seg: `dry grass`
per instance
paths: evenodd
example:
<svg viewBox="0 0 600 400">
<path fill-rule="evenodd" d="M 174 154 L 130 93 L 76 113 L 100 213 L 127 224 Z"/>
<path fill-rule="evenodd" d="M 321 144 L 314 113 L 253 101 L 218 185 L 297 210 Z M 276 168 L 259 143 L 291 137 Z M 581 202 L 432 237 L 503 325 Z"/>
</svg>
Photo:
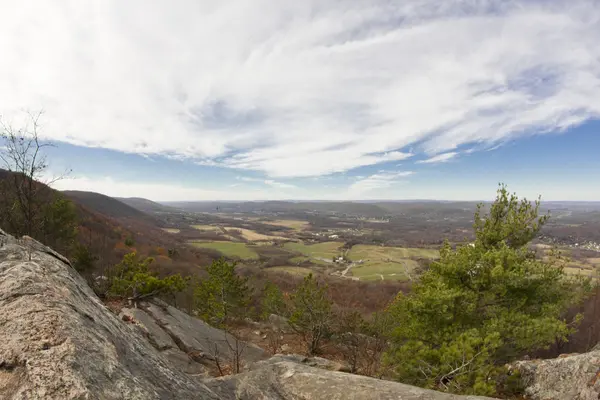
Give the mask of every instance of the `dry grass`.
<svg viewBox="0 0 600 400">
<path fill-rule="evenodd" d="M 219 230 L 221 229 L 217 226 L 211 225 L 191 225 L 192 228 L 199 230 L 208 231 L 212 231 Z"/>
<path fill-rule="evenodd" d="M 245 240 L 254 241 L 279 240 L 287 240 L 289 239 L 281 236 L 275 236 L 265 235 L 246 228 L 226 227 L 225 229 L 230 233 L 232 233 L 228 231 L 235 230 L 240 231 L 242 236 Z"/>
<path fill-rule="evenodd" d="M 596 267 L 600 267 L 600 258 L 588 258 L 586 261 L 591 264 L 595 266 Z"/>
<path fill-rule="evenodd" d="M 310 223 L 308 221 L 294 220 L 285 220 L 281 219 L 283 220 L 265 221 L 264 222 L 265 224 L 277 226 L 287 227 L 291 229 L 298 230 L 303 230 L 309 227 Z"/>
<path fill-rule="evenodd" d="M 570 266 L 564 268 L 564 272 L 569 275 L 579 275 L 590 276 L 594 275 L 596 271 L 592 269 L 582 268 Z"/>
<path fill-rule="evenodd" d="M 180 229 L 172 228 L 160 228 L 164 231 L 171 234 L 175 234 L 180 233 Z"/>
</svg>

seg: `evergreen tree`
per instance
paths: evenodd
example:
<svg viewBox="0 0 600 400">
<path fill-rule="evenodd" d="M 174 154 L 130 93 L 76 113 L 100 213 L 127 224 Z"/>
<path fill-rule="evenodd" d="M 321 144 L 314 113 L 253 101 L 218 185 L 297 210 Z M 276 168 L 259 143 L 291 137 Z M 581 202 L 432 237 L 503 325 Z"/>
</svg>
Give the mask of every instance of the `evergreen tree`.
<svg viewBox="0 0 600 400">
<path fill-rule="evenodd" d="M 184 290 L 187 284 L 186 280 L 178 274 L 168 276 L 164 278 L 159 278 L 156 273 L 149 270 L 149 266 L 153 262 L 153 258 L 148 258 L 140 259 L 136 252 L 133 252 L 125 255 L 123 259 L 116 267 L 113 275 L 109 294 L 119 297 L 125 297 L 133 300 L 137 300 L 154 296 L 173 294 Z"/>
<path fill-rule="evenodd" d="M 218 327 L 224 327 L 228 322 L 242 318 L 249 313 L 248 308 L 250 304 L 251 292 L 246 278 L 238 276 L 235 271 L 235 262 L 228 262 L 222 258 L 214 261 L 207 269 L 209 278 L 200 282 L 195 291 L 195 296 L 196 308 L 200 317 L 212 325 Z"/>
<path fill-rule="evenodd" d="M 281 290 L 279 287 L 271 282 L 267 282 L 264 289 L 263 288 L 261 307 L 262 305 L 262 315 L 264 319 L 267 319 L 271 314 L 275 314 L 281 316 L 287 317 L 288 313 L 288 306 L 285 301 L 285 299 Z"/>
<path fill-rule="evenodd" d="M 289 321 L 290 326 L 298 333 L 302 335 L 308 355 L 316 354 L 319 350 L 322 339 L 329 331 L 331 320 L 331 310 L 332 302 L 327 295 L 327 286 L 319 284 L 312 274 L 310 274 L 304 278 L 302 283 L 294 292 L 291 297 L 292 312 Z"/>
<path fill-rule="evenodd" d="M 393 367 L 396 378 L 405 383 L 446 391 L 489 395 L 495 392 L 496 378 L 501 371 L 501 366 L 525 353 L 546 347 L 557 340 L 565 340 L 574 330 L 580 315 L 570 322 L 563 319 L 564 311 L 585 298 L 590 281 L 568 276 L 563 271 L 564 259 L 556 254 L 548 261 L 538 260 L 528 246 L 549 217 L 538 215 L 539 200 L 533 204 L 509 194 L 505 186 L 500 186 L 497 196 L 487 215 L 482 215 L 483 206 L 479 206 L 475 216 L 475 242 L 453 248 L 446 242 L 442 248 L 440 260 L 432 264 L 407 296 L 400 294 L 388 311 L 397 325 L 392 334 L 392 346 L 387 355 L 387 363 Z"/>
</svg>

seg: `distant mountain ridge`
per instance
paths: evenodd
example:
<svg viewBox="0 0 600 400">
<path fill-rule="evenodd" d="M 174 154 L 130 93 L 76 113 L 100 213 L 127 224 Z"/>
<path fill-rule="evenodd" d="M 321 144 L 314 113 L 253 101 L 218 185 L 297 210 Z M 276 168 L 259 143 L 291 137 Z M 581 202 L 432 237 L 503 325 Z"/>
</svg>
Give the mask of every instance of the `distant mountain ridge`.
<svg viewBox="0 0 600 400">
<path fill-rule="evenodd" d="M 170 206 L 193 212 L 214 212 L 218 209 L 221 212 L 259 212 L 263 211 L 276 212 L 302 211 L 307 212 L 313 211 L 322 213 L 357 214 L 375 217 L 382 217 L 388 214 L 386 210 L 374 204 L 351 202 L 303 202 L 281 201 L 258 201 L 237 202 L 233 203 L 229 202 L 210 201 L 208 202 L 174 202 L 164 203 Z"/>
<path fill-rule="evenodd" d="M 62 193 L 69 198 L 90 209 L 106 216 L 114 218 L 133 218 L 150 220 L 151 216 L 123 202 L 116 199 L 96 192 L 80 191 L 63 191 Z"/>
<path fill-rule="evenodd" d="M 145 198 L 135 197 L 126 198 L 122 197 L 112 197 L 115 199 L 138 210 L 148 214 L 151 214 L 159 212 L 168 212 L 175 211 L 175 208 L 146 199 Z"/>
</svg>

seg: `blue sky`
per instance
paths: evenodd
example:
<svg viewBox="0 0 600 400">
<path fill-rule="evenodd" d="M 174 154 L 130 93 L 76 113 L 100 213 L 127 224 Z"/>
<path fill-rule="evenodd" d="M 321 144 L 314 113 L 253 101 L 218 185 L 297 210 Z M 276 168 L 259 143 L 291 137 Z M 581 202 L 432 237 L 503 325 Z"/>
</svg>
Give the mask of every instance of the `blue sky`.
<svg viewBox="0 0 600 400">
<path fill-rule="evenodd" d="M 599 200 L 600 80 L 600 6 L 595 1 L 502 1 L 416 0 L 404 2 L 311 0 L 270 2 L 265 0 L 195 1 L 45 1 L 25 0 L 0 5 L 4 21 L 0 26 L 0 52 L 7 61 L 0 64 L 0 113 L 5 124 L 23 126 L 23 110 L 44 110 L 41 134 L 58 145 L 48 153 L 52 174 L 71 168 L 71 178 L 54 184 L 59 189 L 92 190 L 115 196 L 139 196 L 155 200 L 374 199 L 435 199 L 480 200 L 492 198 L 499 182 L 530 198 L 540 194 L 547 200 Z"/>
</svg>

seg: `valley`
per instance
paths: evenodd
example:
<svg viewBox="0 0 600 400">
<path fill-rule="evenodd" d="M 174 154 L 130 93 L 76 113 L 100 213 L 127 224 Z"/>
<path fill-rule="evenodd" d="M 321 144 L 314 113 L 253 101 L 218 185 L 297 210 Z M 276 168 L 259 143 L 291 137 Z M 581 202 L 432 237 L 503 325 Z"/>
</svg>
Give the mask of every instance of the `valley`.
<svg viewBox="0 0 600 400">
<path fill-rule="evenodd" d="M 143 210 L 159 221 L 166 235 L 199 251 L 237 261 L 240 266 L 258 268 L 266 272 L 286 272 L 296 276 L 301 276 L 311 273 L 326 277 L 359 281 L 411 281 L 434 260 L 439 257 L 439 250 L 444 240 L 457 244 L 472 240 L 472 223 L 476 202 L 376 202 L 372 203 L 330 202 L 197 202 L 153 204 L 136 199 L 128 205 L 134 206 L 141 204 L 147 207 Z M 600 207 L 598 203 L 567 203 L 548 203 L 541 212 L 550 213 L 552 217 L 533 247 L 542 257 L 555 247 L 571 259 L 566 269 L 568 273 L 595 276 L 600 265 Z"/>
</svg>

